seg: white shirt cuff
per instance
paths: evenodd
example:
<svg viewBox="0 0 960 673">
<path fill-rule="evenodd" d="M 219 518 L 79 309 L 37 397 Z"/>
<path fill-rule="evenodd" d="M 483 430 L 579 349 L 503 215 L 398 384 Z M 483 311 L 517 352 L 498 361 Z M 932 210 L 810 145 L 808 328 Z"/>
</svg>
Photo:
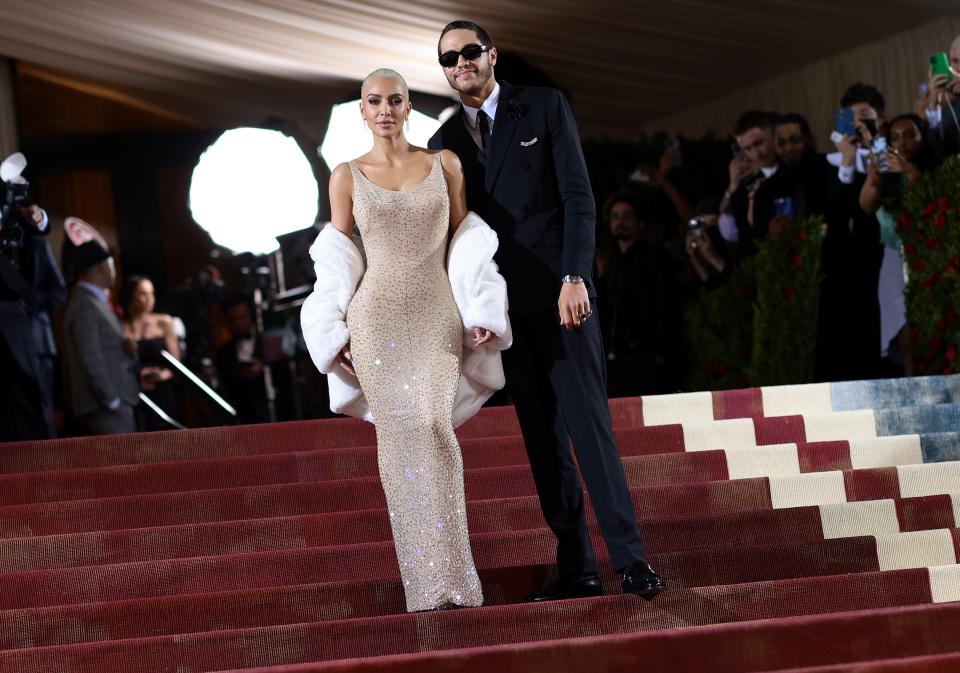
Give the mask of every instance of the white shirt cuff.
<svg viewBox="0 0 960 673">
<path fill-rule="evenodd" d="M 841 165 L 838 169 L 838 178 L 841 183 L 849 185 L 854 183 L 855 168 L 852 166 L 845 166 Z"/>
<path fill-rule="evenodd" d="M 926 121 L 931 129 L 936 129 L 942 124 L 942 107 L 938 105 L 935 109 L 926 108 L 925 112 Z"/>
</svg>

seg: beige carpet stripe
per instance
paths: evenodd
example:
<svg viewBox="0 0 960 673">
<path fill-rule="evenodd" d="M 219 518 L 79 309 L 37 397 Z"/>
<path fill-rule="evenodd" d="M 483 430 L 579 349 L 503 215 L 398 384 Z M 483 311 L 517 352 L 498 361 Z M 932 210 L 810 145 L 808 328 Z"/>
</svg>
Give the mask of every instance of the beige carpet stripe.
<svg viewBox="0 0 960 673">
<path fill-rule="evenodd" d="M 748 448 L 725 450 L 729 475 L 729 479 L 738 479 L 758 477 L 786 477 L 800 474 L 799 454 L 795 444 L 785 444 Z"/>
<path fill-rule="evenodd" d="M 688 423 L 684 423 L 682 427 L 684 439 L 684 447 L 686 451 L 698 451 L 749 448 L 757 446 L 755 426 L 752 419 L 731 419 L 717 421 Z"/>
<path fill-rule="evenodd" d="M 873 410 L 859 410 L 842 412 L 825 415 L 803 414 L 806 437 L 808 442 L 819 441 L 863 439 L 876 437 L 875 417 Z"/>
<path fill-rule="evenodd" d="M 931 595 L 934 603 L 942 603 L 947 602 L 960 601 L 960 565 L 953 565 L 937 566 L 929 568 L 931 591 Z"/>
<path fill-rule="evenodd" d="M 660 425 L 691 422 L 708 422 L 714 420 L 713 399 L 712 392 L 695 392 L 664 395 L 646 396 L 642 397 L 644 425 Z"/>
<path fill-rule="evenodd" d="M 957 563 L 951 532 L 945 529 L 911 532 L 877 537 L 877 551 L 880 570 L 892 570 L 950 565 Z"/>
<path fill-rule="evenodd" d="M 797 476 L 781 477 L 773 477 L 769 479 L 769 485 L 773 509 L 843 503 L 847 501 L 843 475 L 841 471 L 824 472 L 803 474 Z"/>
<path fill-rule="evenodd" d="M 780 416 L 804 414 L 817 415 L 824 415 L 833 413 L 830 383 L 778 386 L 761 388 L 764 416 Z"/>
<path fill-rule="evenodd" d="M 945 462 L 920 465 L 903 465 L 897 467 L 898 479 L 901 497 L 918 497 L 932 495 L 960 493 L 960 462 Z"/>
<path fill-rule="evenodd" d="M 880 437 L 873 439 L 853 439 L 849 441 L 851 464 L 854 469 L 859 469 L 903 465 L 922 464 L 924 460 L 920 437 L 915 435 Z"/>
<path fill-rule="evenodd" d="M 821 505 L 819 509 L 825 539 L 829 539 L 870 535 L 877 536 L 900 534 L 900 527 L 895 504 L 892 499 L 881 500 L 836 504 Z"/>
</svg>

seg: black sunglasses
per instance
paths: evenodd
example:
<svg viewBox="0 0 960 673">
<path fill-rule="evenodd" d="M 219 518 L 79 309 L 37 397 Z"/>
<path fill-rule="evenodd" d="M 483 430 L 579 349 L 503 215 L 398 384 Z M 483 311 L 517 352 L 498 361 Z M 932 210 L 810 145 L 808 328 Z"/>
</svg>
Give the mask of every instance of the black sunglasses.
<svg viewBox="0 0 960 673">
<path fill-rule="evenodd" d="M 472 43 L 465 46 L 459 51 L 451 50 L 444 53 L 439 56 L 438 60 L 441 66 L 448 68 L 456 66 L 462 54 L 465 60 L 471 61 L 477 59 L 483 53 L 488 51 L 492 47 Z"/>
</svg>

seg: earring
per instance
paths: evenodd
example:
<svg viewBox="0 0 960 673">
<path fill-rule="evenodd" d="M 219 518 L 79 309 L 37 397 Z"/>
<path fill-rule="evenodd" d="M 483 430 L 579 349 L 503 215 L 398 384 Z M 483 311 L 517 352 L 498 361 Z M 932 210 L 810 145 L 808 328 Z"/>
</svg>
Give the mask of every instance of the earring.
<svg viewBox="0 0 960 673">
<path fill-rule="evenodd" d="M 405 121 L 404 125 L 405 131 L 405 132 L 409 133 L 410 129 L 410 127 L 409 116 Z"/>
</svg>

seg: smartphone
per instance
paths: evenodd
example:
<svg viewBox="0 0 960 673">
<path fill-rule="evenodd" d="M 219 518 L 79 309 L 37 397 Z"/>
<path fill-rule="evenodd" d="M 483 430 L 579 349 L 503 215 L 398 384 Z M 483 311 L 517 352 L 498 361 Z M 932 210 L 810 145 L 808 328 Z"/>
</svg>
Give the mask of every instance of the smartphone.
<svg viewBox="0 0 960 673">
<path fill-rule="evenodd" d="M 796 214 L 793 198 L 788 196 L 786 197 L 776 198 L 773 200 L 774 208 L 775 215 L 784 215 L 795 220 Z"/>
<path fill-rule="evenodd" d="M 889 172 L 888 153 L 889 149 L 886 137 L 880 136 L 874 139 L 871 148 L 871 152 L 874 156 L 877 162 L 878 172 L 882 174 Z"/>
<path fill-rule="evenodd" d="M 860 121 L 867 129 L 871 136 L 876 136 L 878 129 L 876 120 L 872 119 L 864 119 Z"/>
<path fill-rule="evenodd" d="M 941 52 L 929 56 L 929 62 L 934 76 L 939 75 L 944 75 L 947 77 L 947 81 L 951 81 L 953 78 L 953 74 L 949 64 L 949 60 L 946 53 Z"/>
<path fill-rule="evenodd" d="M 835 112 L 835 125 L 837 132 L 844 136 L 851 136 L 858 135 L 854 122 L 854 116 L 852 108 L 841 108 Z"/>
</svg>

